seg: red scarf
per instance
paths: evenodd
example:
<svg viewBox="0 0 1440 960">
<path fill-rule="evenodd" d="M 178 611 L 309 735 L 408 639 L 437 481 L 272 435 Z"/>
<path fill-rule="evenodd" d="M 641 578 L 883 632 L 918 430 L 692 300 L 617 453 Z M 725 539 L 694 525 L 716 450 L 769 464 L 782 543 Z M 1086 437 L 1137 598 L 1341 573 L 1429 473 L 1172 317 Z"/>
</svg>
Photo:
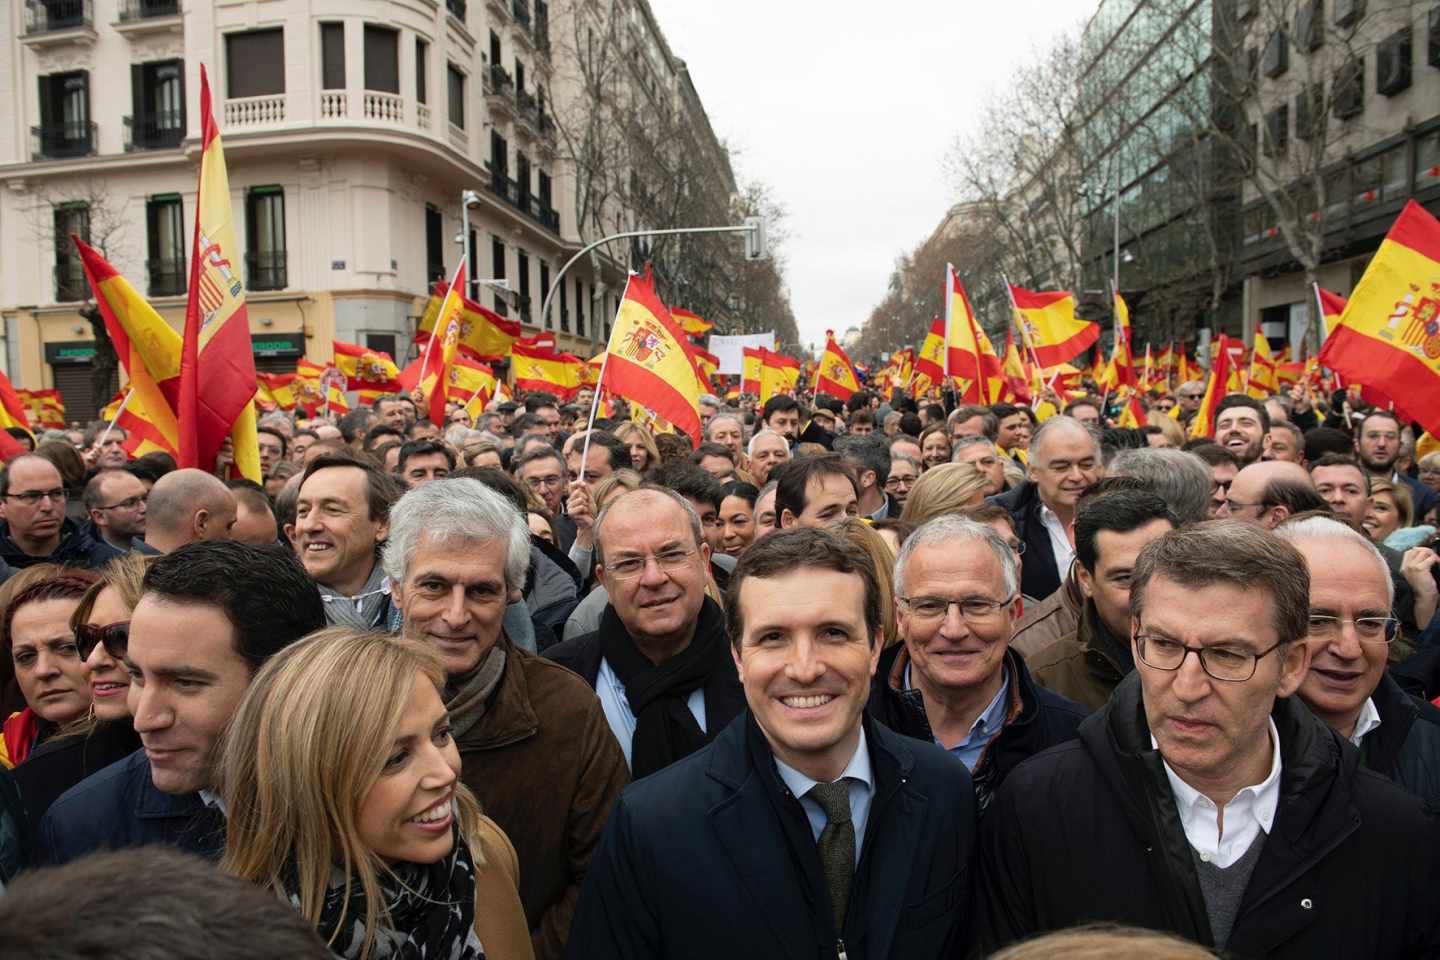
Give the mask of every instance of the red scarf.
<svg viewBox="0 0 1440 960">
<path fill-rule="evenodd" d="M 3 724 L 3 737 L 11 764 L 17 766 L 27 758 L 38 737 L 41 719 L 31 708 L 27 707 L 23 710 L 12 714 Z"/>
</svg>

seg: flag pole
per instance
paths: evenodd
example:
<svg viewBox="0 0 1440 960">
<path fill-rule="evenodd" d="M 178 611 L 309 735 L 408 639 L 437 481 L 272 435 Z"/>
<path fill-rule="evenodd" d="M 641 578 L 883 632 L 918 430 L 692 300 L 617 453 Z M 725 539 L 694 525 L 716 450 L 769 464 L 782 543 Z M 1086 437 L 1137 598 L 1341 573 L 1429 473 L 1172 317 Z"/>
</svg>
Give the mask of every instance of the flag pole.
<svg viewBox="0 0 1440 960">
<path fill-rule="evenodd" d="M 1012 306 L 1012 321 L 1017 327 L 1021 335 L 1022 340 L 1031 357 L 1031 361 L 1039 375 L 1043 377 L 1043 365 L 1040 361 L 1034 347 L 1024 329 L 1018 322 L 1019 309 L 1007 276 L 1002 270 L 1002 280 L 1005 286 L 1008 298 Z M 1055 382 L 1059 375 L 1058 368 L 1048 383 L 1044 384 L 1045 389 L 1053 390 Z M 1040 397 L 1034 397 L 1032 401 L 1032 409 L 1037 408 L 1040 401 Z"/>
<path fill-rule="evenodd" d="M 447 293 L 437 313 L 432 330 L 431 338 L 427 342 L 426 348 L 422 357 L 420 371 L 422 384 L 424 375 L 428 365 L 428 358 L 438 337 L 441 319 L 446 315 L 451 298 L 455 295 L 456 285 L 462 278 L 466 265 L 466 255 L 462 252 L 457 268 L 447 289 Z M 328 408 L 328 392 L 327 394 L 327 410 Z"/>
<path fill-rule="evenodd" d="M 627 281 L 617 308 L 616 317 L 606 343 L 606 348 L 602 358 L 602 364 L 597 379 L 590 411 L 587 420 L 586 433 L 582 448 L 580 467 L 581 478 L 583 478 L 585 465 L 588 461 L 588 452 L 602 389 L 604 388 L 604 379 L 611 350 L 611 342 L 618 325 L 619 310 L 623 309 L 631 280 L 637 275 L 633 271 L 627 274 Z"/>
<path fill-rule="evenodd" d="M 135 391 L 133 386 L 125 395 L 114 417 L 109 423 L 99 439 L 97 446 L 103 448 L 106 440 L 113 430 L 120 417 L 124 412 L 129 402 Z"/>
</svg>

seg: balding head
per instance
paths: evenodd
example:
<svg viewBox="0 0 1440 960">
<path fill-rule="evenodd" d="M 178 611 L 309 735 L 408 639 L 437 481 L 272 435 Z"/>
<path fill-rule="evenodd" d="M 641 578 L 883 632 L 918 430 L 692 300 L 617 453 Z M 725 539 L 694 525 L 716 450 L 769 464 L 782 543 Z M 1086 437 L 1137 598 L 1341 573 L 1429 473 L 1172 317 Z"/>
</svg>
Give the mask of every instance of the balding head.
<svg viewBox="0 0 1440 960">
<path fill-rule="evenodd" d="M 1288 517 L 1308 510 L 1329 510 L 1315 489 L 1309 473 L 1297 463 L 1277 460 L 1256 462 L 1245 467 L 1237 473 L 1231 484 L 1225 508 L 1220 515 L 1255 523 L 1272 530 Z"/>
<path fill-rule="evenodd" d="M 163 553 L 168 553 L 187 543 L 199 541 L 228 539 L 237 514 L 236 499 L 220 480 L 208 473 L 197 469 L 178 469 L 167 474 L 156 482 L 149 495 L 146 528 L 146 544 Z"/>
</svg>

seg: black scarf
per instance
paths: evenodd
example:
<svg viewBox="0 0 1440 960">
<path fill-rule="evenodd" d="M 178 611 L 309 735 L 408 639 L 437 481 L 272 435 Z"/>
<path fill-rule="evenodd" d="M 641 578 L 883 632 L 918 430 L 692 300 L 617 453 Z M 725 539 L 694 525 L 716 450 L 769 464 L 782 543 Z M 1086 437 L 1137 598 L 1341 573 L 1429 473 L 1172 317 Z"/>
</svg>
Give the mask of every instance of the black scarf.
<svg viewBox="0 0 1440 960">
<path fill-rule="evenodd" d="M 745 702 L 728 646 L 723 614 L 717 604 L 707 596 L 700 611 L 694 637 L 687 648 L 657 666 L 641 653 L 611 605 L 604 610 L 600 629 L 603 656 L 624 686 L 626 698 L 637 721 L 631 752 L 631 774 L 635 780 L 661 769 L 703 747 L 744 709 Z M 705 690 L 706 731 L 702 732 L 687 704 L 688 695 L 701 687 Z"/>
<path fill-rule="evenodd" d="M 381 895 L 389 908 L 388 926 L 375 929 L 370 956 L 373 960 L 484 960 L 484 951 L 474 927 L 476 886 L 473 861 L 457 826 L 453 828 L 454 845 L 450 854 L 432 864 L 399 863 L 380 876 Z M 329 945 L 334 956 L 351 960 L 360 957 L 365 938 L 365 896 L 358 883 L 352 883 L 347 904 L 343 877 L 336 869 L 326 893 L 316 932 L 327 944 L 339 925 L 342 905 L 346 906 L 343 932 Z M 298 885 L 293 866 L 286 872 L 285 883 L 292 904 L 299 906 Z"/>
</svg>

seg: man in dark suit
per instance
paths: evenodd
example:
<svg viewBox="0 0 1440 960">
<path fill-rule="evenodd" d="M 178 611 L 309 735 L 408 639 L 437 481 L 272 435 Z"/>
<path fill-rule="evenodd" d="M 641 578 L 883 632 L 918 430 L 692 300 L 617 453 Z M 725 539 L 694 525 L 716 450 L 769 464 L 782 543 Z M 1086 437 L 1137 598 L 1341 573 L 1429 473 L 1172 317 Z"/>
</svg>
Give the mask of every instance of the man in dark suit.
<svg viewBox="0 0 1440 960">
<path fill-rule="evenodd" d="M 880 587 L 869 556 L 823 529 L 797 528 L 768 535 L 741 555 L 727 600 L 733 655 L 750 709 L 705 748 L 626 789 L 615 808 L 581 893 L 567 953 L 572 958 L 838 957 L 915 958 L 949 956 L 963 950 L 976 813 L 970 778 L 961 762 L 933 744 L 904 738 L 865 718 L 864 709 L 880 652 Z"/>
</svg>

